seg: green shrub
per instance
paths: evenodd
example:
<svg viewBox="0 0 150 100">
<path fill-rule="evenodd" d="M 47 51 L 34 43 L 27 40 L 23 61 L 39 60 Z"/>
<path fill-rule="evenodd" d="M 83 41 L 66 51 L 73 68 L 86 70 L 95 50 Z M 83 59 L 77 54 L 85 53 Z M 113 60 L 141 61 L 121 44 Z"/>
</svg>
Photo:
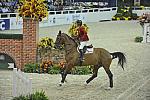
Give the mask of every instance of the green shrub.
<svg viewBox="0 0 150 100">
<path fill-rule="evenodd" d="M 28 97 L 25 96 L 22 96 L 22 95 L 18 97 L 15 97 L 11 100 L 30 100 L 26 98 Z"/>
<path fill-rule="evenodd" d="M 87 66 L 76 66 L 72 71 L 71 73 L 73 74 L 80 75 L 84 75 L 91 74 L 92 73 L 89 67 Z"/>
<path fill-rule="evenodd" d="M 143 37 L 138 36 L 135 38 L 135 42 L 142 42 L 143 41 Z"/>
<path fill-rule="evenodd" d="M 59 74 L 60 72 L 60 67 L 56 65 L 52 65 L 54 66 L 48 69 L 48 74 Z"/>
<path fill-rule="evenodd" d="M 48 100 L 48 97 L 46 96 L 44 91 L 40 91 L 42 92 L 37 92 L 33 94 L 26 96 L 30 99 L 28 100 Z"/>
<path fill-rule="evenodd" d="M 86 75 L 92 73 L 89 67 L 87 66 L 76 66 L 71 72 L 71 74 L 82 75 Z M 36 73 L 40 70 L 38 70 L 39 68 L 37 64 L 31 64 L 33 63 L 29 64 L 31 63 L 27 64 L 26 64 L 24 68 L 24 72 L 31 73 Z M 54 65 L 50 67 L 48 67 L 48 74 L 59 74 L 60 72 L 60 66 L 58 65 Z"/>
<path fill-rule="evenodd" d="M 13 100 L 48 100 L 48 97 L 46 96 L 44 91 L 40 91 L 42 92 L 36 92 L 32 94 L 28 94 L 30 95 L 24 96 L 14 97 Z"/>
<path fill-rule="evenodd" d="M 24 72 L 30 73 L 34 73 L 38 72 L 38 64 L 28 63 L 30 64 L 26 64 L 24 67 Z"/>
</svg>

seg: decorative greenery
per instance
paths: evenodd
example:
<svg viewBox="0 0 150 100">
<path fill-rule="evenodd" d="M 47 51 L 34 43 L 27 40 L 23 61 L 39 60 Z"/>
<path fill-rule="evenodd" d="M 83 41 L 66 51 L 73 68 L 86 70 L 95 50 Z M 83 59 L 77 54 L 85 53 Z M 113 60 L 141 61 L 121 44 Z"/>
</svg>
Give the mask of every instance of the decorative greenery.
<svg viewBox="0 0 150 100">
<path fill-rule="evenodd" d="M 40 42 L 38 44 L 38 51 L 39 55 L 45 55 L 49 50 L 50 52 L 53 47 L 54 45 L 53 39 L 49 37 L 43 37 L 45 38 L 41 38 Z"/>
<path fill-rule="evenodd" d="M 84 75 L 91 74 L 92 73 L 90 67 L 88 66 L 76 66 L 72 71 L 71 73 L 77 75 Z"/>
<path fill-rule="evenodd" d="M 143 37 L 137 36 L 134 41 L 137 42 L 142 42 L 143 41 Z"/>
<path fill-rule="evenodd" d="M 138 17 L 136 13 L 132 13 L 132 15 L 129 11 L 130 8 L 128 7 L 124 7 L 126 8 L 118 8 L 118 13 L 111 19 L 114 20 L 132 20 L 130 19 L 136 20 Z"/>
<path fill-rule="evenodd" d="M 73 22 L 69 29 L 68 33 L 72 36 L 77 36 L 78 34 L 78 30 L 77 32 L 78 26 L 77 28 L 77 23 Z M 83 25 L 80 27 L 84 27 L 85 31 L 88 32 L 89 27 L 85 24 L 81 24 Z"/>
<path fill-rule="evenodd" d="M 43 21 L 41 20 L 49 15 L 48 14 L 46 3 L 45 5 L 44 2 L 46 0 L 23 0 L 19 2 L 21 3 L 20 4 L 18 9 L 19 15 L 20 16 L 24 18 L 26 17 L 29 18 L 38 19 L 39 21 Z"/>
<path fill-rule="evenodd" d="M 66 62 L 62 61 L 61 62 L 57 64 L 53 64 L 52 61 L 43 61 L 39 68 L 37 64 L 26 64 L 24 68 L 24 71 L 30 73 L 35 73 L 39 72 L 51 74 L 59 74 L 62 68 L 63 69 L 65 65 L 65 63 Z M 85 75 L 93 73 L 92 72 L 90 66 L 75 66 L 71 72 L 71 74 L 80 75 Z"/>
<path fill-rule="evenodd" d="M 43 61 L 41 65 L 40 66 L 40 72 L 44 72 L 48 73 L 49 69 L 54 66 L 53 65 L 52 61 Z"/>
<path fill-rule="evenodd" d="M 41 92 L 36 92 L 32 94 L 30 94 L 26 96 L 23 96 L 15 97 L 11 100 L 48 100 L 48 97 L 46 96 L 44 91 L 39 91 Z"/>
<path fill-rule="evenodd" d="M 30 73 L 34 73 L 38 72 L 38 64 L 28 63 L 30 64 L 26 64 L 24 67 L 24 72 Z"/>
<path fill-rule="evenodd" d="M 41 38 L 40 42 L 38 43 L 38 47 L 43 48 L 50 48 L 50 49 L 54 46 L 54 42 L 52 38 L 48 37 L 43 37 L 45 38 Z"/>
<path fill-rule="evenodd" d="M 67 63 L 63 60 L 59 62 L 58 65 L 62 70 L 65 66 L 65 63 Z"/>
<path fill-rule="evenodd" d="M 0 34 L 0 39 L 15 39 L 22 40 L 23 38 L 23 34 Z"/>
<path fill-rule="evenodd" d="M 117 6 L 118 4 L 118 8 L 117 13 L 112 19 L 113 20 L 132 20 L 130 19 L 136 20 L 138 18 L 137 14 L 132 12 L 133 2 L 133 0 L 118 0 L 117 4 L 118 2 Z M 141 7 L 142 10 L 143 8 L 143 6 L 139 6 Z"/>
<path fill-rule="evenodd" d="M 57 65 L 55 65 L 49 69 L 48 74 L 59 74 L 60 72 L 60 67 Z"/>
</svg>

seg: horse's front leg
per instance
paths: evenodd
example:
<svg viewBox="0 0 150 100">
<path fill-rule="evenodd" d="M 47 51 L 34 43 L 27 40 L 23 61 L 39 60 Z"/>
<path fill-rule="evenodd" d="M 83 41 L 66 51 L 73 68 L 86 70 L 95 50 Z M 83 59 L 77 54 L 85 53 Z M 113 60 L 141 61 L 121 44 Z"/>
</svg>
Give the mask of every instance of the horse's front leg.
<svg viewBox="0 0 150 100">
<path fill-rule="evenodd" d="M 62 73 L 61 71 L 61 75 L 62 79 L 60 84 L 59 82 L 59 86 L 63 86 L 62 85 L 65 81 L 67 74 L 66 70 L 65 69 Z"/>
<path fill-rule="evenodd" d="M 66 77 L 67 75 L 70 71 L 72 67 L 71 64 L 67 64 L 64 69 L 61 73 L 61 75 L 62 79 L 60 84 L 59 85 L 59 86 L 63 86 L 61 85 L 66 81 Z"/>
<path fill-rule="evenodd" d="M 62 78 L 63 78 L 65 68 L 66 67 L 62 68 L 60 73 Z M 66 79 L 65 82 L 67 82 Z"/>
</svg>

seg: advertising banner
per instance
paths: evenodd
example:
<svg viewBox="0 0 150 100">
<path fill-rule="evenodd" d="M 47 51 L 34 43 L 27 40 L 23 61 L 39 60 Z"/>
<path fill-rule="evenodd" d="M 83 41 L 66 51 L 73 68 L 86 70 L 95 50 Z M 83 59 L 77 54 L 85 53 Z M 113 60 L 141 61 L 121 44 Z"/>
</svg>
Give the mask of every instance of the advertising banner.
<svg viewBox="0 0 150 100">
<path fill-rule="evenodd" d="M 10 19 L 0 19 L 0 30 L 9 30 L 10 28 Z"/>
<path fill-rule="evenodd" d="M 23 21 L 22 18 L 18 18 L 18 19 L 14 17 L 10 19 L 10 29 L 22 29 L 23 25 Z"/>
</svg>

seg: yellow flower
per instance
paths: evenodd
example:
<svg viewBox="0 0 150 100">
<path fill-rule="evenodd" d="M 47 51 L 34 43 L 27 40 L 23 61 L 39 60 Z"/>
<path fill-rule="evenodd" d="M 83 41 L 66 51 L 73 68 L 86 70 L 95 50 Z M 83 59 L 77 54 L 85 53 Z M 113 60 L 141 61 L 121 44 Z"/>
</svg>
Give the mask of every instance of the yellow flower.
<svg viewBox="0 0 150 100">
<path fill-rule="evenodd" d="M 19 16 L 24 17 L 28 17 L 37 19 L 41 19 L 48 16 L 48 14 L 47 7 L 44 3 L 45 0 L 24 0 L 20 2 L 24 5 L 19 6 L 18 8 Z"/>
</svg>

